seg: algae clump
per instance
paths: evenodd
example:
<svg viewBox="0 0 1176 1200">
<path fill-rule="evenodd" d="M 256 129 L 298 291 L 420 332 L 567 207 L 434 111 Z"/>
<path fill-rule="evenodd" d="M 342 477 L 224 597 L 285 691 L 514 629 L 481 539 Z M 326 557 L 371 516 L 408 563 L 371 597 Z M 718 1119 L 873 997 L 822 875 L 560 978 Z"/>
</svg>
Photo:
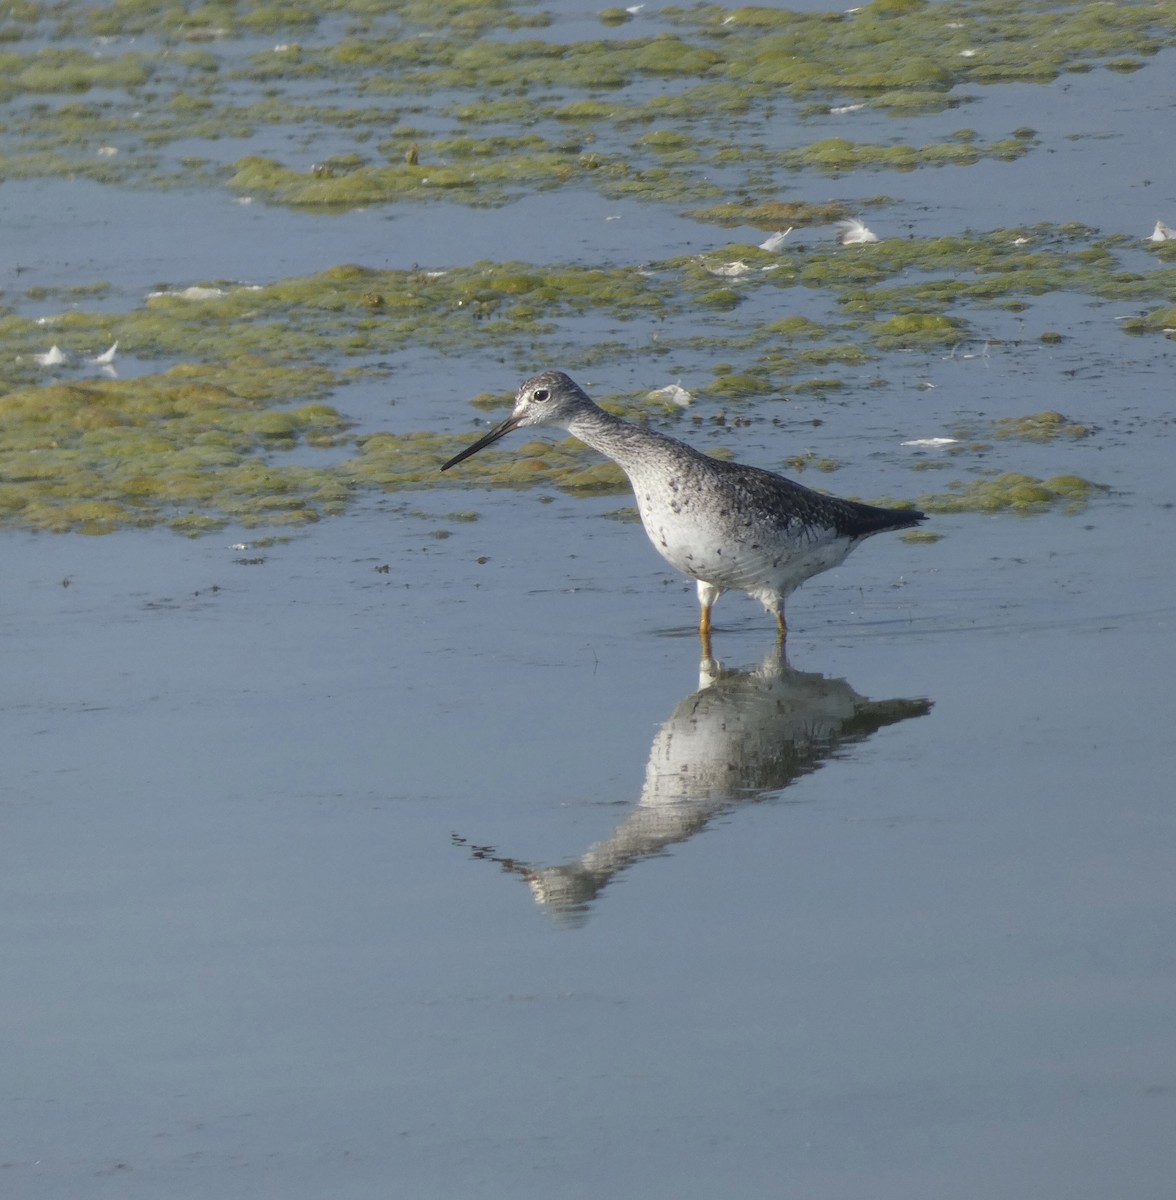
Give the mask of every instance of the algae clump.
<svg viewBox="0 0 1176 1200">
<path fill-rule="evenodd" d="M 160 375 L 19 389 L 0 397 L 0 521 L 36 529 L 101 533 L 126 526 L 168 523 L 189 532 L 234 519 L 246 524 L 302 522 L 340 511 L 349 496 L 346 482 L 327 469 L 277 463 L 270 454 L 316 439 L 334 440 L 346 427 L 346 420 L 328 404 L 316 403 L 285 411 L 266 407 L 292 387 L 307 395 L 324 389 L 330 377 L 316 367 L 299 371 L 247 359 L 212 369 L 182 365 Z"/>
<path fill-rule="evenodd" d="M 918 501 L 920 508 L 929 513 L 960 513 L 969 512 L 992 513 L 1005 511 L 1023 514 L 1045 511 L 1056 506 L 1071 513 L 1080 512 L 1094 492 L 1107 491 L 1106 487 L 1072 474 L 1057 476 L 1043 480 L 1023 473 L 1005 472 L 994 477 L 955 485 L 950 492 L 921 496 Z"/>
</svg>

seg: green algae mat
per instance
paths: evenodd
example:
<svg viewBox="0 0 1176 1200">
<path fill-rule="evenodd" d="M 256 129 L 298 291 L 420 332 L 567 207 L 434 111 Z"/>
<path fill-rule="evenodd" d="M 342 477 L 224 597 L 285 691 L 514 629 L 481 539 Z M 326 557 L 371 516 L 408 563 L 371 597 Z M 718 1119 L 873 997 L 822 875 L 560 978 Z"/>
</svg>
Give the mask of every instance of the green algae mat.
<svg viewBox="0 0 1176 1200">
<path fill-rule="evenodd" d="M 992 0 L 957 3 L 880 0 L 845 13 L 799 13 L 768 7 L 665 7 L 651 21 L 631 22 L 625 10 L 602 8 L 596 37 L 564 42 L 552 14 L 500 1 L 425 4 L 388 0 L 342 0 L 318 5 L 118 0 L 95 6 L 8 5 L 0 22 L 0 100 L 7 110 L 0 155 L 0 179 L 64 176 L 153 188 L 207 186 L 290 206 L 327 208 L 445 198 L 471 204 L 497 204 L 531 191 L 573 185 L 668 203 L 721 201 L 737 188 L 770 195 L 772 173 L 808 168 L 836 172 L 974 163 L 983 157 L 1018 158 L 1032 149 L 1031 129 L 983 143 L 965 127 L 936 143 L 870 143 L 802 136 L 804 112 L 860 102 L 901 116 L 961 108 L 971 97 L 968 89 L 1010 82 L 1049 82 L 1064 73 L 1104 69 L 1133 72 L 1176 39 L 1176 3 L 1050 4 Z M 801 137 L 780 140 L 782 100 L 797 106 Z M 274 148 L 226 159 L 221 143 L 253 138 Z M 307 145 L 333 147 L 310 171 L 301 165 Z"/>
<path fill-rule="evenodd" d="M 576 369 L 640 359 L 670 378 L 686 363 L 708 377 L 690 411 L 643 393 L 600 397 L 617 410 L 685 434 L 693 423 L 778 419 L 797 398 L 816 411 L 829 398 L 883 386 L 894 354 L 948 354 L 975 341 L 977 314 L 1020 312 L 1048 293 L 1134 306 L 1112 337 L 1170 336 L 1176 324 L 1176 242 L 1146 243 L 1067 224 L 838 246 L 831 225 L 857 214 L 827 195 L 831 176 L 968 167 L 985 160 L 1031 161 L 1040 139 L 1028 125 L 985 140 L 964 124 L 939 139 L 907 138 L 923 115 L 961 111 L 975 89 L 1095 70 L 1135 72 L 1176 41 L 1176 4 L 875 3 L 851 12 L 818 14 L 710 5 L 661 9 L 652 33 L 623 8 L 601 8 L 593 36 L 565 42 L 555 15 L 506 3 L 185 4 L 127 0 L 100 6 L 9 5 L 0 19 L 0 179 L 77 179 L 162 193 L 180 187 L 283 209 L 330 213 L 371 205 L 491 206 L 564 187 L 669 208 L 709 226 L 793 232 L 771 251 L 751 242 L 634 266 L 484 262 L 442 270 L 372 270 L 360 264 L 256 287 L 210 279 L 125 302 L 103 279 L 48 290 L 35 279 L 0 296 L 0 522 L 10 527 L 93 533 L 159 523 L 192 534 L 229 524 L 287 526 L 339 513 L 360 492 L 454 486 L 436 471 L 468 433 L 433 425 L 376 433 L 348 409 L 348 386 L 375 380 L 396 391 L 396 354 L 483 357 Z M 1074 473 L 1040 478 L 987 465 L 993 444 L 1098 436 L 1051 410 L 1003 425 L 958 430 L 934 462 L 915 458 L 907 497 L 930 511 L 1076 510 L 1098 487 Z M 570 441 L 485 455 L 463 477 L 475 486 L 558 487 L 579 494 L 623 494 L 622 476 Z M 805 117 L 860 104 L 895 115 L 895 137 L 874 143 L 832 137 Z M 956 469 L 960 477 L 929 493 L 914 471 Z M 789 469 L 834 472 L 837 462 L 799 457 Z M 507 395 L 474 397 L 478 409 L 506 405 Z M 110 346 L 137 374 L 100 360 Z M 601 321 L 634 335 L 601 338 Z M 1065 332 L 1044 329 L 1041 344 L 1062 342 Z M 304 166 L 315 145 L 332 151 Z"/>
<path fill-rule="evenodd" d="M 970 258 L 982 303 L 998 305 L 1023 294 L 1028 275 L 1040 286 L 1146 299 L 1172 286 L 1170 267 L 1131 277 L 1116 269 L 1113 246 L 1097 249 L 1081 231 L 1036 230 L 1017 235 L 1005 231 L 969 241 L 896 242 L 852 249 L 870 257 L 838 287 L 834 281 L 846 248 L 795 250 L 730 286 L 693 258 L 642 268 L 533 267 L 490 263 L 444 272 L 378 271 L 347 267 L 263 287 L 195 288 L 196 296 L 156 296 L 126 313 L 75 306 L 57 322 L 8 315 L 0 324 L 0 355 L 13 365 L 0 401 L 0 521 L 29 527 L 90 532 L 163 522 L 193 533 L 234 521 L 248 525 L 304 522 L 338 512 L 359 489 L 409 490 L 454 485 L 437 470 L 467 433 L 430 430 L 370 433 L 356 429 L 346 412 L 347 386 L 362 378 L 397 384 L 371 357 L 425 347 L 444 355 L 513 353 L 589 366 L 601 345 L 576 343 L 576 318 L 603 315 L 644 328 L 655 318 L 659 331 L 656 353 L 646 344 L 609 343 L 609 359 L 701 357 L 711 364 L 706 421 L 737 425 L 745 414 L 859 387 L 863 370 L 879 371 L 894 348 L 946 352 L 969 338 L 965 283 L 950 295 L 937 284 L 944 259 Z M 527 446 L 476 459 L 464 478 L 478 485 L 560 486 L 574 492 L 624 492 L 623 477 L 570 440 L 529 455 Z M 113 342 L 142 359 L 204 357 L 122 380 L 93 373 L 47 383 L 26 349 L 51 337 L 68 365 Z M 1052 494 L 1020 476 L 918 501 L 933 511 L 1009 506 L 1033 511 L 1055 500 L 1071 505 L 1088 491 L 1070 479 Z M 958 432 L 948 456 L 981 454 L 997 439 L 1053 440 L 1089 434 L 1059 414 L 1046 413 Z M 742 317 L 785 287 L 825 293 L 831 319 Z M 645 393 L 604 398 L 616 411 L 684 431 L 704 417 Z M 509 395 L 472 397 L 479 410 L 507 405 Z M 726 249 L 758 263 L 752 247 Z M 800 457 L 786 464 L 799 473 L 810 465 Z M 701 333 L 697 313 L 714 309 Z"/>
</svg>

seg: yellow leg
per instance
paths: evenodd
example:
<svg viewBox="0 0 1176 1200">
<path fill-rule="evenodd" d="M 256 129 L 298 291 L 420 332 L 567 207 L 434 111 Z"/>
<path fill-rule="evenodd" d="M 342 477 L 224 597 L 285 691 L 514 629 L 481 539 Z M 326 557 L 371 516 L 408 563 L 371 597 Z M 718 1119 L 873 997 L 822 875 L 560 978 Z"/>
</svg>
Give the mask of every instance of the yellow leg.
<svg viewBox="0 0 1176 1200">
<path fill-rule="evenodd" d="M 782 605 L 774 614 L 776 618 L 778 630 L 778 640 L 781 644 L 786 640 L 787 634 L 787 628 Z"/>
<path fill-rule="evenodd" d="M 712 631 L 711 610 L 713 605 L 721 593 L 721 589 L 712 584 L 700 580 L 696 581 L 698 599 L 701 610 L 699 632 L 704 660 L 712 657 L 711 646 L 711 635 Z"/>
</svg>

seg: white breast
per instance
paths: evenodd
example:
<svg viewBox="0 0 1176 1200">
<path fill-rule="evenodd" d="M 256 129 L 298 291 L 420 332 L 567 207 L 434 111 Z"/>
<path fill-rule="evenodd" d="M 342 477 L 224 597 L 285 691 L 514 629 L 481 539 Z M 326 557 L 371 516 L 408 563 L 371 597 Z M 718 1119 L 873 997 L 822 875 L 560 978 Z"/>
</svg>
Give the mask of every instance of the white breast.
<svg viewBox="0 0 1176 1200">
<path fill-rule="evenodd" d="M 837 535 L 833 529 L 797 524 L 789 528 L 754 517 L 733 507 L 725 509 L 712 493 L 700 493 L 664 477 L 650 478 L 633 478 L 638 507 L 646 532 L 657 551 L 680 572 L 723 589 L 740 589 L 762 599 L 785 596 L 810 577 L 841 564 L 855 543 Z"/>
</svg>

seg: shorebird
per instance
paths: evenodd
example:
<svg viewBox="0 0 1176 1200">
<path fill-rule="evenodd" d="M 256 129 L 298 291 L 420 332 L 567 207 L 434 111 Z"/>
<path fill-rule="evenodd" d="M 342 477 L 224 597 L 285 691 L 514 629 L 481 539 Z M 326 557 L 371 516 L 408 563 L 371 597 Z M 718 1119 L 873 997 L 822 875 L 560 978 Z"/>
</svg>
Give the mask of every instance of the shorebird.
<svg viewBox="0 0 1176 1200">
<path fill-rule="evenodd" d="M 742 590 L 758 600 L 775 617 L 780 639 L 786 638 L 785 600 L 806 579 L 840 564 L 859 543 L 873 534 L 916 526 L 926 517 L 914 508 L 885 508 L 824 495 L 769 471 L 751 466 L 714 459 L 671 437 L 638 426 L 600 408 L 570 377 L 560 371 L 546 371 L 525 381 L 519 388 L 512 414 L 441 467 L 444 472 L 520 427 L 560 427 L 621 466 L 631 483 L 645 531 L 658 552 L 677 569 L 696 581 L 701 613 L 699 629 L 705 657 L 710 657 L 711 609 L 724 590 Z"/>
</svg>

